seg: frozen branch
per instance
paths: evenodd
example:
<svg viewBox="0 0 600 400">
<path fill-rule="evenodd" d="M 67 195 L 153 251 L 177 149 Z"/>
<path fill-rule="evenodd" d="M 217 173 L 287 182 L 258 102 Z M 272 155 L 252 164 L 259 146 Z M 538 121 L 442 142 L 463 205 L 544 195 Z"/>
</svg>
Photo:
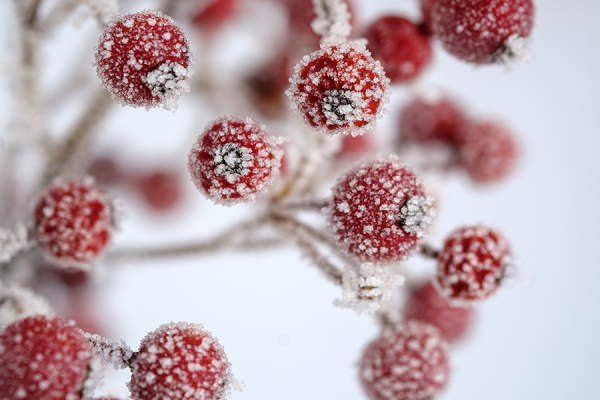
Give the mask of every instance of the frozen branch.
<svg viewBox="0 0 600 400">
<path fill-rule="evenodd" d="M 21 224 L 17 224 L 13 230 L 0 229 L 0 263 L 5 263 L 10 261 L 17 255 L 30 248 L 33 244 L 30 238 L 29 232 L 25 225 Z"/>
<path fill-rule="evenodd" d="M 322 42 L 326 42 L 338 40 L 346 40 L 351 33 L 350 16 L 346 3 L 341 0 L 313 0 L 315 11 L 317 18 L 312 22 L 311 27 L 316 34 L 322 36 Z"/>
<path fill-rule="evenodd" d="M 45 299 L 28 289 L 20 286 L 12 285 L 5 285 L 0 280 L 0 330 L 18 319 L 32 315 L 43 314 L 52 314 L 52 309 Z"/>
<path fill-rule="evenodd" d="M 111 364 L 116 369 L 121 369 L 128 368 L 135 354 L 125 343 L 122 339 L 118 342 L 102 337 L 96 334 L 84 333 L 84 335 L 92 347 L 95 353 L 101 360 L 104 366 Z"/>
</svg>

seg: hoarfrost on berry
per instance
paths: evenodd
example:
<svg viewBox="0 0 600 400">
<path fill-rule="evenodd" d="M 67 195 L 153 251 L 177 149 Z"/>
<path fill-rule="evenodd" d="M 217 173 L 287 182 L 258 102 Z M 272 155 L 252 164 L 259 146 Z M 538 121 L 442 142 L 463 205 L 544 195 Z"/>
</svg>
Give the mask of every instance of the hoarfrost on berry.
<svg viewBox="0 0 600 400">
<path fill-rule="evenodd" d="M 296 65 L 294 75 L 290 78 L 291 86 L 286 92 L 291 102 L 292 108 L 315 131 L 331 134 L 341 133 L 357 136 L 374 127 L 377 120 L 385 114 L 384 104 L 388 102 L 390 94 L 389 81 L 379 62 L 374 60 L 366 49 L 363 41 L 353 41 L 349 42 L 333 41 L 321 45 L 321 49 L 304 58 Z"/>
<path fill-rule="evenodd" d="M 177 101 L 183 91 L 189 91 L 188 79 L 193 73 L 193 61 L 188 38 L 170 17 L 157 12 L 147 10 L 138 13 L 117 15 L 111 22 L 100 38 L 96 49 L 95 60 L 96 71 L 104 86 L 121 105 L 151 108 L 159 105 L 170 111 L 176 111 Z"/>
</svg>

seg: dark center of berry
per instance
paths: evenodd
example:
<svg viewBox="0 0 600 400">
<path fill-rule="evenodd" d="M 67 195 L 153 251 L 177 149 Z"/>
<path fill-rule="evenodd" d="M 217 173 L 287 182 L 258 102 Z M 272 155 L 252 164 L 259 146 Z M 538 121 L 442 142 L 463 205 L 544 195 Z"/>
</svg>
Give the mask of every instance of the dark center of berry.
<svg viewBox="0 0 600 400">
<path fill-rule="evenodd" d="M 399 220 L 401 226 L 406 233 L 419 237 L 423 237 L 426 233 L 428 227 L 431 223 L 435 215 L 435 211 L 432 207 L 433 202 L 433 198 L 430 196 L 426 198 L 422 196 L 413 196 L 404 204 L 400 211 Z"/>
<path fill-rule="evenodd" d="M 165 62 L 149 73 L 146 77 L 146 83 L 154 96 L 162 97 L 170 91 L 174 89 L 181 89 L 181 83 L 187 76 L 187 70 L 182 66 L 173 62 Z"/>
<path fill-rule="evenodd" d="M 329 123 L 336 124 L 342 124 L 351 122 L 357 119 L 357 115 L 356 114 L 358 99 L 360 99 L 360 93 L 349 91 L 333 90 L 325 92 L 322 104 L 322 108 L 323 112 L 327 118 Z"/>
<path fill-rule="evenodd" d="M 214 158 L 215 168 L 215 175 L 222 176 L 230 183 L 232 183 L 240 177 L 245 175 L 250 172 L 249 168 L 253 165 L 253 157 L 250 149 L 239 145 L 235 143 L 228 143 L 216 149 Z"/>
</svg>

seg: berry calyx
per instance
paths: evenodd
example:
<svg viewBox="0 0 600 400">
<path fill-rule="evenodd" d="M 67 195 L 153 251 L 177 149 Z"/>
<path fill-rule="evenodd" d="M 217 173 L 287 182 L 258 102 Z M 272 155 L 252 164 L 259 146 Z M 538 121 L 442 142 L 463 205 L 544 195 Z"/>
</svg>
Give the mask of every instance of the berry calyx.
<svg viewBox="0 0 600 400">
<path fill-rule="evenodd" d="M 465 169 L 472 180 L 478 183 L 486 184 L 498 182 L 510 175 L 516 167 L 518 159 L 518 147 L 515 136 L 508 128 L 494 121 L 483 121 L 481 122 L 474 122 L 467 125 L 464 130 L 463 137 L 464 142 L 461 147 L 460 152 L 460 162 Z"/>
<path fill-rule="evenodd" d="M 102 256 L 110 241 L 113 229 L 110 206 L 104 195 L 93 183 L 89 178 L 84 180 L 57 181 L 45 188 L 40 196 L 34 211 L 35 231 L 36 238 L 46 259 L 55 264 L 67 268 L 85 268 Z"/>
<path fill-rule="evenodd" d="M 357 136 L 374 127 L 377 119 L 384 115 L 384 104 L 388 102 L 390 94 L 389 81 L 380 63 L 372 58 L 369 52 L 361 42 L 352 42 L 331 42 L 321 45 L 321 49 L 304 58 L 295 68 L 295 73 L 291 79 L 292 85 L 286 92 L 296 113 L 301 116 L 310 127 L 317 131 L 330 134 L 342 133 Z"/>
<path fill-rule="evenodd" d="M 436 142 L 445 144 L 450 146 L 456 148 L 461 141 L 462 132 L 467 119 L 463 110 L 453 101 L 446 97 L 442 97 L 431 99 L 417 97 L 401 109 L 400 114 L 399 132 L 401 144 L 408 143 L 417 143 L 422 144 Z"/>
<path fill-rule="evenodd" d="M 360 379 L 364 389 L 371 400 L 422 400 L 431 398 L 441 392 L 447 383 L 450 370 L 448 348 L 434 326 L 417 321 L 410 321 L 396 331 L 385 330 L 381 336 L 367 346 L 360 361 L 359 368 Z"/>
<path fill-rule="evenodd" d="M 0 399 L 78 400 L 82 398 L 81 394 L 88 371 L 88 365 L 92 356 L 92 349 L 86 338 L 76 326 L 59 318 L 41 315 L 37 315 L 21 319 L 6 327 L 0 334 Z"/>
<path fill-rule="evenodd" d="M 158 12 L 146 10 L 138 13 L 116 15 L 100 38 L 95 55 L 95 64 L 97 73 L 103 85 L 110 93 L 113 98 L 122 105 L 151 108 L 159 105 L 170 111 L 177 110 L 177 100 L 183 91 L 189 91 L 188 79 L 193 73 L 193 61 L 188 39 L 185 34 L 170 17 Z"/>
<path fill-rule="evenodd" d="M 216 203 L 229 206 L 241 202 L 246 202 L 254 200 L 257 193 L 266 191 L 274 175 L 278 173 L 283 152 L 278 146 L 280 142 L 278 138 L 269 136 L 261 125 L 249 118 L 242 119 L 230 116 L 225 116 L 209 123 L 204 131 L 198 138 L 189 155 L 188 166 L 192 180 L 198 189 L 210 199 Z"/>
<path fill-rule="evenodd" d="M 430 281 L 412 291 L 403 311 L 404 320 L 418 320 L 432 325 L 439 329 L 441 336 L 449 343 L 453 343 L 463 338 L 465 334 L 471 325 L 473 317 L 473 309 L 469 308 L 457 307 L 452 306 L 445 297 L 441 296 Z"/>
<path fill-rule="evenodd" d="M 334 237 L 343 250 L 353 257 L 364 262 L 390 262 L 402 260 L 416 247 L 420 238 L 424 236 L 435 212 L 431 207 L 432 198 L 426 196 L 420 180 L 413 170 L 404 165 L 395 157 L 371 159 L 358 164 L 338 180 L 333 189 L 333 195 L 329 212 L 329 223 Z"/>
<path fill-rule="evenodd" d="M 221 345 L 200 324 L 178 323 L 169 323 L 161 326 L 149 334 L 142 340 L 139 351 L 131 363 L 132 376 L 128 384 L 133 400 L 184 399 L 193 399 L 216 400 L 224 394 L 230 367 L 229 363 Z"/>
<path fill-rule="evenodd" d="M 380 61 L 387 76 L 393 83 L 400 83 L 412 80 L 418 77 L 430 63 L 432 58 L 432 52 L 429 36 L 421 31 L 417 25 L 403 17 L 390 15 L 379 18 L 368 27 L 365 33 L 365 37 L 368 41 L 367 47 L 375 59 Z"/>
<path fill-rule="evenodd" d="M 515 52 L 519 52 L 519 42 L 530 36 L 533 25 L 534 9 L 533 0 L 433 0 L 431 6 L 431 28 L 435 37 L 441 41 L 443 47 L 453 55 L 465 61 L 480 64 L 488 64 L 496 62 L 503 62 L 515 56 Z"/>
<path fill-rule="evenodd" d="M 436 277 L 433 282 L 440 293 L 454 306 L 469 307 L 493 294 L 499 286 L 504 273 L 511 260 L 511 253 L 509 245 L 500 232 L 484 226 L 479 225 L 459 228 L 447 238 L 438 256 Z"/>
</svg>

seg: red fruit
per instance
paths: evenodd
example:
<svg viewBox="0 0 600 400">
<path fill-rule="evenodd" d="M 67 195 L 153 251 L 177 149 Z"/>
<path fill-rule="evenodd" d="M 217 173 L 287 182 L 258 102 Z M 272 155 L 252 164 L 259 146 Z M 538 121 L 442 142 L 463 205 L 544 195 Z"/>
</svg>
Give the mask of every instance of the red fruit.
<svg viewBox="0 0 600 400">
<path fill-rule="evenodd" d="M 473 181 L 484 184 L 497 182 L 507 177 L 515 169 L 518 159 L 518 146 L 515 137 L 511 131 L 502 125 L 491 121 L 470 123 L 465 129 L 464 134 L 464 143 L 461 148 L 461 162 L 462 164 Z"/>
<path fill-rule="evenodd" d="M 81 394 L 88 371 L 88 365 L 92 355 L 92 349 L 87 340 L 76 326 L 59 318 L 39 315 L 21 319 L 8 326 L 0 334 L 0 399 L 73 400 L 82 399 Z"/>
<path fill-rule="evenodd" d="M 441 392 L 447 383 L 449 372 L 449 357 L 447 345 L 441 338 L 437 329 L 431 325 L 416 321 L 409 321 L 405 326 L 395 331 L 387 330 L 378 338 L 369 344 L 365 350 L 359 365 L 360 379 L 364 389 L 371 400 L 422 400 L 431 398 Z"/>
<path fill-rule="evenodd" d="M 182 196 L 182 189 L 179 174 L 168 171 L 154 171 L 141 177 L 137 183 L 137 185 L 146 203 L 154 209 L 160 211 L 166 211 L 171 209 L 177 205 L 180 201 Z"/>
<path fill-rule="evenodd" d="M 421 182 L 416 173 L 392 156 L 387 158 L 378 158 L 365 161 L 356 166 L 339 179 L 333 189 L 329 221 L 334 237 L 345 252 L 363 262 L 391 262 L 401 260 L 416 247 L 420 238 L 425 235 L 427 227 L 432 220 L 431 198 L 426 198 Z"/>
<path fill-rule="evenodd" d="M 471 325 L 473 317 L 473 310 L 460 307 L 453 307 L 445 298 L 440 295 L 431 282 L 428 283 L 414 290 L 404 308 L 404 320 L 418 320 L 432 325 L 439 329 L 441 336 L 449 343 L 453 343 L 462 338 Z"/>
<path fill-rule="evenodd" d="M 409 143 L 419 143 L 440 142 L 455 147 L 457 146 L 461 136 L 463 127 L 467 121 L 463 111 L 458 105 L 448 98 L 443 97 L 438 99 L 432 100 L 421 98 L 416 98 L 408 104 L 403 107 L 400 113 L 400 121 L 399 128 L 401 141 Z"/>
<path fill-rule="evenodd" d="M 237 0 L 213 0 L 211 1 L 202 2 L 200 11 L 192 18 L 192 23 L 198 27 L 206 31 L 213 31 L 219 28 L 228 20 L 234 16 L 237 8 Z"/>
<path fill-rule="evenodd" d="M 224 392 L 229 372 L 230 365 L 221 345 L 206 331 L 199 324 L 177 323 L 163 324 L 156 330 L 150 333 L 143 339 L 138 353 L 131 363 L 132 376 L 128 384 L 133 400 L 188 399 L 218 400 Z"/>
<path fill-rule="evenodd" d="M 447 51 L 459 58 L 466 61 L 481 64 L 487 64 L 505 60 L 514 55 L 511 41 L 520 38 L 527 38 L 530 34 L 533 26 L 534 8 L 532 0 L 434 0 L 431 5 L 431 29 Z"/>
<path fill-rule="evenodd" d="M 113 228 L 110 207 L 102 192 L 89 180 L 57 181 L 50 185 L 42 192 L 34 211 L 35 233 L 44 255 L 49 261 L 66 268 L 84 268 L 102 256 L 108 245 L 111 237 Z"/>
<path fill-rule="evenodd" d="M 249 118 L 242 119 L 230 116 L 226 116 L 209 123 L 204 132 L 199 136 L 190 153 L 188 165 L 192 180 L 198 189 L 210 199 L 217 203 L 229 206 L 241 202 L 247 202 L 255 199 L 255 194 L 266 191 L 273 177 L 279 171 L 282 151 L 278 146 L 278 140 L 265 132 L 264 127 Z"/>
<path fill-rule="evenodd" d="M 329 134 L 339 133 L 359 135 L 375 126 L 376 119 L 381 118 L 384 112 L 384 104 L 388 102 L 390 93 L 389 82 L 379 62 L 374 60 L 361 42 L 341 42 L 324 44 L 321 49 L 304 58 L 295 68 L 295 73 L 291 80 L 292 84 L 286 93 L 291 101 L 293 109 L 315 130 Z"/>
<path fill-rule="evenodd" d="M 368 41 L 367 46 L 374 58 L 380 61 L 386 74 L 390 79 L 392 83 L 399 83 L 412 80 L 419 76 L 430 63 L 432 58 L 432 52 L 429 36 L 422 32 L 419 27 L 407 19 L 397 16 L 384 16 L 372 23 L 366 30 L 365 37 Z"/>
<path fill-rule="evenodd" d="M 149 107 L 162 106 L 169 111 L 176 111 L 177 101 L 182 91 L 189 91 L 188 78 L 193 74 L 193 60 L 187 37 L 171 18 L 158 12 L 146 10 L 138 13 L 117 15 L 110 23 L 99 40 L 95 56 L 95 64 L 98 76 L 113 98 L 121 104 L 136 107 Z"/>
<path fill-rule="evenodd" d="M 511 252 L 508 243 L 498 231 L 478 225 L 460 228 L 453 232 L 446 240 L 443 248 L 438 255 L 437 271 L 434 283 L 441 294 L 455 306 L 469 307 L 478 301 L 488 297 L 495 292 L 499 285 L 505 269 L 511 259 Z"/>
</svg>

